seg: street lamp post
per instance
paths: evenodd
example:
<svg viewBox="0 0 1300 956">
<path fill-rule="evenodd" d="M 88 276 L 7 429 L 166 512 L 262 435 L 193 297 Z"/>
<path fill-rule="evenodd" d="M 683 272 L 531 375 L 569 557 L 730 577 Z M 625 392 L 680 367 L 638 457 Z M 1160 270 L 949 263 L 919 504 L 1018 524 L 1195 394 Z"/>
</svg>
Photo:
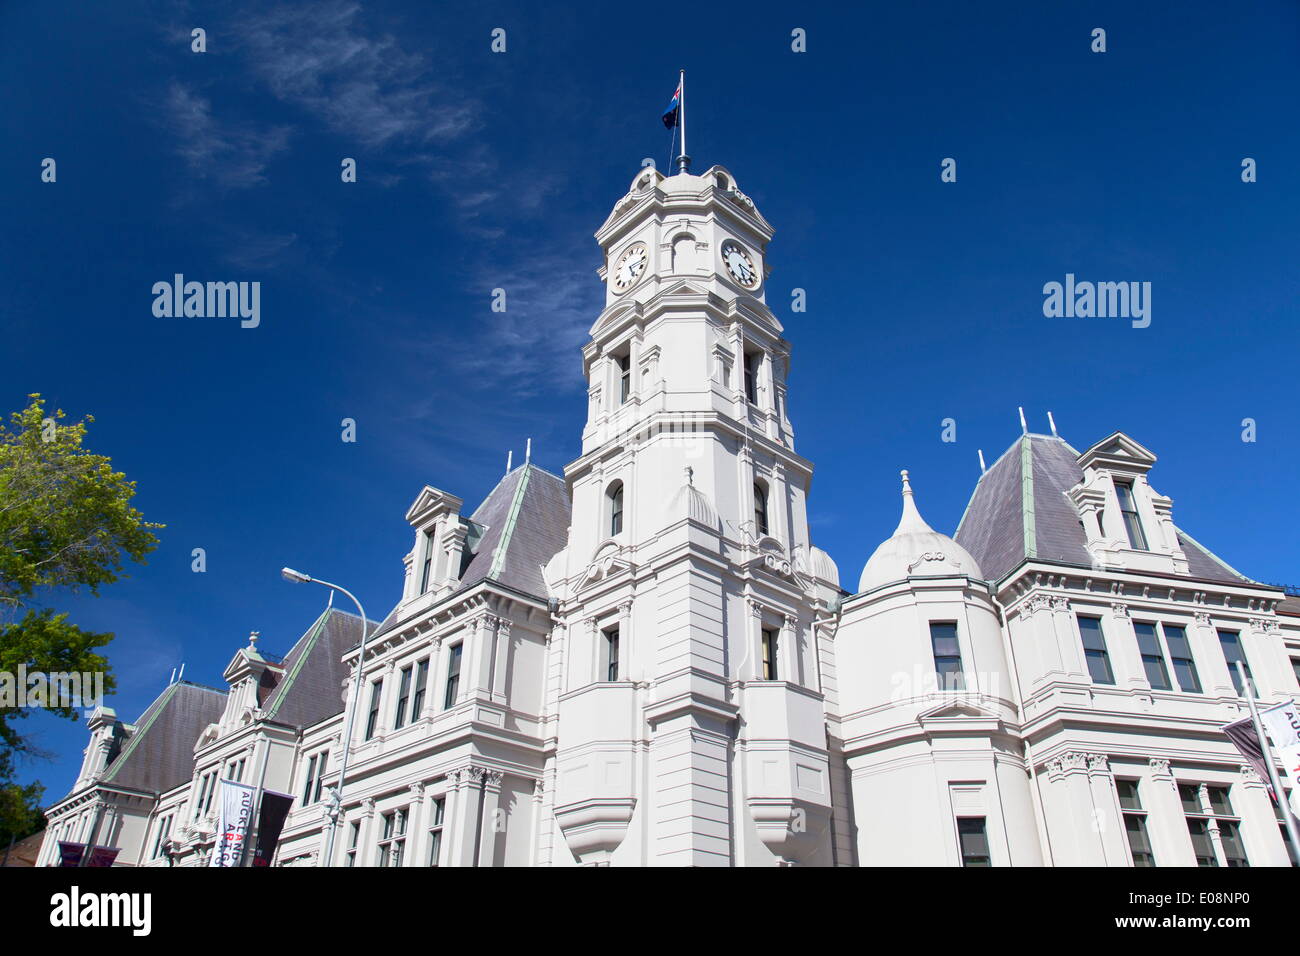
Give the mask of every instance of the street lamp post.
<svg viewBox="0 0 1300 956">
<path fill-rule="evenodd" d="M 368 623 L 362 604 L 353 594 L 343 587 L 286 567 L 281 572 L 283 579 L 295 583 L 317 583 L 348 596 L 356 605 L 362 622 L 362 634 L 355 674 L 351 705 L 347 707 L 343 740 L 343 750 L 337 786 L 331 789 L 330 803 L 328 814 L 330 822 L 322 865 L 329 866 L 333 865 L 335 841 L 339 819 L 342 812 L 342 796 L 352 743 L 352 736 L 357 703 L 360 699 L 364 657 L 368 635 Z"/>
</svg>

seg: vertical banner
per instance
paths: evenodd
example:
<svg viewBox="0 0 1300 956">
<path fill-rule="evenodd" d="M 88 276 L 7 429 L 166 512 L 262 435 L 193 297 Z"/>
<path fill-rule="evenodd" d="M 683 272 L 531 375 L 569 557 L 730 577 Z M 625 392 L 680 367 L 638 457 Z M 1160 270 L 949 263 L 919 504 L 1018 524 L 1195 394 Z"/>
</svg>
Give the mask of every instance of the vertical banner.
<svg viewBox="0 0 1300 956">
<path fill-rule="evenodd" d="M 254 788 L 227 780 L 220 780 L 220 787 L 216 837 L 209 867 L 238 867 L 241 862 L 252 814 Z"/>
<path fill-rule="evenodd" d="M 1287 776 L 1293 783 L 1292 806 L 1296 805 L 1296 793 L 1300 788 L 1295 786 L 1295 782 L 1300 780 L 1300 716 L 1294 701 L 1288 701 L 1274 707 L 1261 711 L 1259 716 L 1266 733 L 1271 740 L 1277 756 L 1284 766 Z"/>
<path fill-rule="evenodd" d="M 293 796 L 270 791 L 263 791 L 259 815 L 254 857 L 252 865 L 256 867 L 269 867 L 275 851 L 286 819 L 293 802 Z"/>
</svg>

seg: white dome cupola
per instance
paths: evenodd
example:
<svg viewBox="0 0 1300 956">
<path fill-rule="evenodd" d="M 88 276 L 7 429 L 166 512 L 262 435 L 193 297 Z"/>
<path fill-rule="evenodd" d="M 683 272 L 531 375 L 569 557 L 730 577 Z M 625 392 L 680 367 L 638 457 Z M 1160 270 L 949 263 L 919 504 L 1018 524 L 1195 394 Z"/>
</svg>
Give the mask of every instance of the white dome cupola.
<svg viewBox="0 0 1300 956">
<path fill-rule="evenodd" d="M 951 537 L 935 531 L 926 523 L 917 510 L 907 471 L 901 471 L 903 504 L 900 522 L 892 536 L 880 544 L 864 567 L 858 586 L 859 593 L 913 576 L 930 576 L 950 574 L 963 574 L 972 578 L 981 578 L 982 574 L 975 559 Z"/>
</svg>

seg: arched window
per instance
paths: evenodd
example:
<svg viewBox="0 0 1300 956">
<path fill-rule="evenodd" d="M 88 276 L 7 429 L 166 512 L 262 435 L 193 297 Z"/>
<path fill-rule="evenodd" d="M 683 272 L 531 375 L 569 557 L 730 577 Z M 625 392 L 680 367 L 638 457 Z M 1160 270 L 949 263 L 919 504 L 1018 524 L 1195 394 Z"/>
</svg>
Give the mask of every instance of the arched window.
<svg viewBox="0 0 1300 956">
<path fill-rule="evenodd" d="M 607 494 L 609 501 L 609 518 L 608 523 L 609 533 L 611 537 L 619 535 L 623 529 L 624 488 L 622 481 L 616 481 L 609 487 Z"/>
<path fill-rule="evenodd" d="M 754 499 L 754 513 L 756 534 L 765 535 L 769 533 L 767 491 L 761 482 L 755 482 L 753 487 Z"/>
</svg>

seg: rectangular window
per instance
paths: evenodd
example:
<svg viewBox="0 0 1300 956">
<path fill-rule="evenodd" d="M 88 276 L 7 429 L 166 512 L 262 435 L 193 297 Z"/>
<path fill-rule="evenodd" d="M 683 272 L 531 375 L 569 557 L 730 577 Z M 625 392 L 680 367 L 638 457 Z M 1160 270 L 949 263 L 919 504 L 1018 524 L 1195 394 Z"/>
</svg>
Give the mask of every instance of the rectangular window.
<svg viewBox="0 0 1300 956">
<path fill-rule="evenodd" d="M 423 548 L 424 554 L 421 573 L 420 594 L 426 593 L 429 589 L 431 582 L 433 561 L 435 554 L 433 531 L 425 531 L 423 538 Z"/>
<path fill-rule="evenodd" d="M 1147 550 L 1147 543 L 1138 513 L 1132 483 L 1116 482 L 1115 487 L 1120 506 L 1121 514 L 1131 548 L 1138 550 Z"/>
<path fill-rule="evenodd" d="M 627 402 L 631 394 L 631 375 L 630 354 L 619 357 L 617 360 L 620 378 L 619 383 L 619 405 L 623 404 Z"/>
<path fill-rule="evenodd" d="M 757 389 L 759 370 L 761 359 L 761 353 L 749 353 L 744 356 L 744 382 L 746 399 L 751 404 L 758 405 Z"/>
<path fill-rule="evenodd" d="M 930 622 L 929 626 L 938 685 L 940 690 L 964 690 L 964 674 L 957 632 L 956 622 Z"/>
<path fill-rule="evenodd" d="M 401 670 L 399 678 L 399 688 L 394 719 L 394 730 L 399 729 L 405 725 L 407 717 L 413 673 L 413 666 L 407 666 Z"/>
<path fill-rule="evenodd" d="M 314 755 L 309 758 L 301 803 L 305 806 L 310 803 L 315 783 L 315 774 L 317 757 Z"/>
<path fill-rule="evenodd" d="M 963 867 L 991 867 L 991 859 L 985 824 L 985 817 L 965 817 L 957 819 L 960 848 Z"/>
<path fill-rule="evenodd" d="M 210 810 L 216 786 L 218 774 L 216 770 L 205 772 L 201 777 L 198 796 L 194 806 L 194 818 L 200 818 Z"/>
<path fill-rule="evenodd" d="M 449 658 L 444 700 L 444 709 L 450 709 L 457 701 L 463 644 L 458 643 L 449 648 Z"/>
<path fill-rule="evenodd" d="M 1217 633 L 1231 677 L 1234 686 L 1239 696 L 1245 696 L 1245 690 L 1235 663 L 1240 662 L 1247 678 L 1253 682 L 1253 675 L 1240 642 L 1240 635 L 1236 632 L 1219 629 Z"/>
<path fill-rule="evenodd" d="M 383 815 L 381 819 L 381 835 L 378 845 L 378 867 L 400 867 L 404 856 L 407 809 L 403 808 Z"/>
<path fill-rule="evenodd" d="M 377 726 L 380 704 L 382 681 L 376 680 L 370 684 L 371 692 L 368 716 L 363 739 L 368 741 L 373 738 L 377 730 Z"/>
<path fill-rule="evenodd" d="M 445 808 L 445 798 L 440 797 L 433 800 L 432 819 L 429 832 L 429 843 L 430 847 L 429 866 L 434 867 L 440 866 L 440 855 Z"/>
<path fill-rule="evenodd" d="M 1089 673 L 1094 683 L 1107 684 L 1115 683 L 1107 651 L 1100 618 L 1080 616 L 1077 619 Z"/>
<path fill-rule="evenodd" d="M 348 867 L 355 867 L 356 863 L 361 823 L 358 821 L 354 821 L 350 824 L 349 833 L 349 839 L 345 865 Z"/>
<path fill-rule="evenodd" d="M 1249 864 L 1240 835 L 1240 821 L 1234 815 L 1229 799 L 1228 788 L 1220 786 L 1202 786 L 1194 784 L 1179 784 L 1179 792 L 1198 866 L 1203 867 L 1248 867 Z M 1212 831 L 1217 831 L 1221 853 L 1216 851 Z"/>
<path fill-rule="evenodd" d="M 1166 641 L 1175 676 L 1182 691 L 1198 693 L 1202 690 L 1185 629 L 1181 625 L 1161 624 Z"/>
<path fill-rule="evenodd" d="M 779 679 L 778 672 L 778 650 L 779 632 L 775 629 L 763 628 L 762 633 L 762 656 L 763 680 L 775 681 Z"/>
<path fill-rule="evenodd" d="M 173 818 L 171 814 L 168 814 L 159 821 L 156 837 L 152 852 L 152 859 L 159 859 L 163 854 L 165 845 L 169 837 Z"/>
<path fill-rule="evenodd" d="M 619 666 L 620 632 L 618 625 L 603 631 L 603 646 L 602 650 L 603 664 L 602 671 L 604 675 L 603 679 L 609 682 L 615 682 L 619 680 Z"/>
<path fill-rule="evenodd" d="M 411 720 L 416 722 L 421 716 L 423 711 L 430 659 L 426 658 L 418 662 L 416 669 L 415 687 L 411 707 Z"/>
<path fill-rule="evenodd" d="M 312 796 L 313 802 L 319 802 L 322 794 L 323 780 L 326 770 L 329 756 L 328 751 L 322 751 L 318 756 L 317 771 L 315 783 Z"/>
<path fill-rule="evenodd" d="M 1134 867 L 1155 867 L 1155 862 L 1146 827 L 1146 814 L 1141 805 L 1138 789 L 1138 781 L 1132 780 L 1116 779 L 1116 787 L 1123 816 L 1126 833 Z"/>
<path fill-rule="evenodd" d="M 1147 622 L 1134 622 L 1133 625 L 1147 680 L 1153 689 L 1168 690 L 1172 689 L 1164 656 L 1155 625 Z"/>
</svg>

